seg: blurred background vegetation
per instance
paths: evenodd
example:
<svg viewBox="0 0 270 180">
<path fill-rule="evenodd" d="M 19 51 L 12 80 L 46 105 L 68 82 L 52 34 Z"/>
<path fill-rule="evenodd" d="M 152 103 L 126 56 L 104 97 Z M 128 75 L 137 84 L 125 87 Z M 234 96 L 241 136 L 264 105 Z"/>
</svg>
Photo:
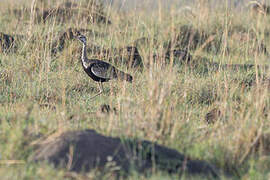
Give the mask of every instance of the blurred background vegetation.
<svg viewBox="0 0 270 180">
<path fill-rule="evenodd" d="M 164 8 L 161 1 L 151 8 L 151 14 L 142 7 L 125 11 L 101 2 L 92 0 L 70 1 L 51 1 L 41 0 L 25 1 L 1 0 L 0 5 L 0 87 L 0 176 L 4 179 L 40 178 L 45 179 L 64 179 L 64 170 L 57 170 L 46 164 L 35 164 L 27 161 L 33 150 L 31 142 L 54 133 L 70 130 L 93 129 L 105 135 L 145 139 L 173 148 L 192 157 L 210 162 L 223 171 L 231 174 L 233 179 L 268 179 L 270 175 L 270 120 L 268 114 L 270 109 L 269 72 L 269 50 L 270 21 L 267 3 L 243 1 L 241 6 L 225 1 L 213 6 L 213 1 L 201 0 L 193 2 L 183 1 L 179 4 L 170 4 L 171 8 Z M 105 55 L 98 51 L 89 51 L 88 58 L 96 57 L 108 60 L 120 69 L 133 75 L 134 81 L 131 85 L 125 82 L 112 81 L 104 84 L 105 93 L 94 99 L 89 98 L 98 91 L 96 84 L 83 71 L 80 61 L 81 44 L 69 35 L 64 36 L 65 47 L 61 45 L 61 36 L 70 28 L 85 29 L 84 33 L 88 38 L 88 45 L 98 46 L 102 50 L 120 48 L 130 45 L 137 46 L 143 62 L 143 69 L 130 68 L 123 63 L 116 63 L 126 58 L 122 51 L 118 54 Z M 186 63 L 170 54 L 166 56 L 167 48 L 185 49 L 192 57 L 192 62 Z M 107 104 L 116 109 L 118 113 L 103 113 L 99 107 L 103 104 Z M 157 172 L 151 179 L 161 179 L 169 176 Z M 147 177 L 134 175 L 130 179 L 143 179 Z M 61 48 L 52 53 L 55 44 Z M 94 177 L 93 172 L 88 174 L 88 178 Z M 135 41 L 142 38 L 145 40 Z"/>
</svg>

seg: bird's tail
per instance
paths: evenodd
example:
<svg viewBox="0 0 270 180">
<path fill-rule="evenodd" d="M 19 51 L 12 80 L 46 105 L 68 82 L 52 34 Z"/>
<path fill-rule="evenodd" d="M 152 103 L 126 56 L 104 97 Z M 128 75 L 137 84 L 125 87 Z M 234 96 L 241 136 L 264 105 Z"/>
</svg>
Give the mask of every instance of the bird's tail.
<svg viewBox="0 0 270 180">
<path fill-rule="evenodd" d="M 126 73 L 120 71 L 119 73 L 119 77 L 118 75 L 119 79 L 128 81 L 128 82 L 132 83 L 133 79 L 134 78 L 130 75 Z"/>
</svg>

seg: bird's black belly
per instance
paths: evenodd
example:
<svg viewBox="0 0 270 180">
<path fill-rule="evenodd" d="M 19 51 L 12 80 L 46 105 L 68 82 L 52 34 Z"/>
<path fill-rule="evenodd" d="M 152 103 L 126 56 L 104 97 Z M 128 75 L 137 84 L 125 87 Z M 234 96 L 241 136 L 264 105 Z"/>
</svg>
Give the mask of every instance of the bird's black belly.
<svg viewBox="0 0 270 180">
<path fill-rule="evenodd" d="M 100 82 L 105 82 L 109 81 L 109 79 L 101 78 L 95 75 L 91 72 L 90 68 L 84 68 L 84 70 L 88 75 L 90 77 L 95 81 Z"/>
</svg>

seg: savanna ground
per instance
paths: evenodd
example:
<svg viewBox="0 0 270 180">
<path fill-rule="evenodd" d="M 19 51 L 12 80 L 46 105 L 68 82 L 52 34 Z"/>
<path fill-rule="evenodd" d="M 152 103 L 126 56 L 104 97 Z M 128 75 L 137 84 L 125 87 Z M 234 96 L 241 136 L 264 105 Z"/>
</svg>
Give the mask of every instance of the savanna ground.
<svg viewBox="0 0 270 180">
<path fill-rule="evenodd" d="M 246 64 L 269 65 L 269 59 L 268 55 L 256 49 L 259 42 L 263 41 L 269 51 L 270 16 L 263 14 L 254 14 L 248 8 L 244 11 L 238 11 L 229 7 L 226 2 L 215 9 L 211 9 L 207 1 L 200 0 L 197 4 L 192 5 L 189 10 L 174 10 L 168 11 L 161 8 L 149 15 L 144 11 L 118 12 L 111 9 L 104 9 L 113 24 L 96 24 L 74 18 L 62 23 L 53 18 L 43 23 L 37 23 L 31 13 L 19 17 L 7 10 L 22 6 L 16 1 L 0 1 L 0 31 L 9 34 L 19 34 L 28 36 L 28 40 L 21 41 L 17 48 L 16 52 L 0 53 L 0 175 L 1 179 L 60 179 L 64 178 L 64 170 L 58 170 L 46 164 L 35 164 L 27 161 L 32 152 L 31 142 L 52 133 L 70 130 L 87 129 L 94 129 L 100 133 L 112 136 L 129 137 L 150 140 L 177 150 L 193 158 L 205 160 L 213 164 L 224 172 L 231 174 L 233 179 L 270 179 L 270 122 L 268 114 L 270 107 L 270 90 L 267 82 L 269 71 L 263 68 L 235 69 L 212 69 L 211 64 L 202 62 L 207 58 L 211 62 L 223 64 Z M 64 31 L 70 27 L 93 29 L 105 36 L 88 36 L 88 43 L 92 43 L 109 48 L 122 46 L 142 37 L 148 37 L 153 40 L 138 47 L 145 66 L 142 72 L 136 70 L 128 69 L 124 66 L 117 67 L 133 75 L 134 80 L 132 84 L 126 82 L 112 81 L 104 84 L 105 92 L 93 100 L 89 98 L 99 91 L 97 84 L 89 78 L 83 70 L 80 62 L 79 55 L 74 49 L 82 46 L 77 40 L 71 41 L 67 47 L 55 57 L 51 57 L 51 44 L 60 32 Z M 200 66 L 191 66 L 184 64 L 161 66 L 162 56 L 154 61 L 151 55 L 163 52 L 163 43 L 173 39 L 182 25 L 191 25 L 197 29 L 214 34 L 221 40 L 219 50 L 204 50 L 203 45 L 191 50 L 194 60 Z M 208 124 L 205 120 L 206 114 L 214 108 L 220 109 L 220 114 L 214 123 Z M 131 175 L 129 179 L 171 179 L 168 175 L 157 172 L 150 177 Z M 117 109 L 117 113 L 103 114 L 99 112 L 101 104 L 107 104 Z M 25 1 L 25 7 L 53 6 L 53 3 L 46 3 Z M 92 172 L 86 175 L 92 179 L 96 175 Z M 96 55 L 88 54 L 89 58 Z M 82 7 L 87 2 L 82 1 Z"/>
</svg>

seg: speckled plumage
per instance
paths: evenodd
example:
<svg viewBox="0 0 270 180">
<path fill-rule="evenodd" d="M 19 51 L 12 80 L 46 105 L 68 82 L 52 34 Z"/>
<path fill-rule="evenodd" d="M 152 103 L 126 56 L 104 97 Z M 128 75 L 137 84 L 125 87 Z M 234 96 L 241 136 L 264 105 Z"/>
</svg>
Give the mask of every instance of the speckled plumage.
<svg viewBox="0 0 270 180">
<path fill-rule="evenodd" d="M 83 67 L 85 71 L 94 81 L 101 82 L 106 82 L 112 79 L 116 79 L 125 80 L 131 82 L 132 82 L 132 76 L 121 71 L 115 68 L 115 67 L 108 63 L 101 60 L 95 59 L 88 59 L 86 53 L 86 37 L 82 35 L 81 35 L 77 38 L 83 43 L 82 54 L 81 59 Z"/>
<path fill-rule="evenodd" d="M 132 76 L 121 71 L 117 69 L 112 65 L 108 63 L 101 60 L 95 59 L 89 59 L 87 58 L 86 49 L 86 37 L 82 35 L 79 35 L 78 38 L 83 44 L 81 60 L 84 70 L 88 75 L 90 77 L 95 81 L 99 83 L 100 91 L 96 96 L 102 93 L 103 90 L 102 85 L 101 83 L 106 82 L 113 79 L 125 80 L 129 82 L 132 82 L 133 78 Z"/>
</svg>

